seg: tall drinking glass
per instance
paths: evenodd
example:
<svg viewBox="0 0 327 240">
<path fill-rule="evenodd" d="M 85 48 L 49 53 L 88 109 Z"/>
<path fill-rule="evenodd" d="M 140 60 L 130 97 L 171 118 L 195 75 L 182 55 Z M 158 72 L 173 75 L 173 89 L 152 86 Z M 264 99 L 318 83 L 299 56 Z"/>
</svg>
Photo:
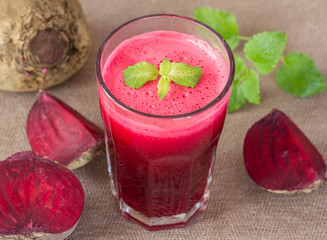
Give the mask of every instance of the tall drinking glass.
<svg viewBox="0 0 327 240">
<path fill-rule="evenodd" d="M 99 51 L 96 61 L 96 72 L 98 83 L 98 90 L 101 112 L 104 123 L 107 148 L 108 167 L 111 181 L 111 189 L 113 194 L 119 201 L 122 216 L 128 219 L 138 223 L 151 230 L 156 230 L 174 227 L 183 227 L 196 214 L 206 208 L 210 191 L 210 187 L 218 140 L 223 127 L 234 75 L 234 62 L 231 50 L 223 38 L 211 28 L 193 19 L 174 15 L 151 15 L 132 20 L 122 25 L 115 30 L 106 38 Z M 108 86 L 108 81 L 114 81 L 114 79 L 105 79 L 105 67 L 108 59 L 117 46 L 126 40 L 138 35 L 154 31 L 172 31 L 192 35 L 198 39 L 206 41 L 215 51 L 219 51 L 226 63 L 227 75 L 220 92 L 211 102 L 200 108 L 187 113 L 171 115 L 155 115 L 137 110 L 125 104 L 115 96 Z"/>
</svg>

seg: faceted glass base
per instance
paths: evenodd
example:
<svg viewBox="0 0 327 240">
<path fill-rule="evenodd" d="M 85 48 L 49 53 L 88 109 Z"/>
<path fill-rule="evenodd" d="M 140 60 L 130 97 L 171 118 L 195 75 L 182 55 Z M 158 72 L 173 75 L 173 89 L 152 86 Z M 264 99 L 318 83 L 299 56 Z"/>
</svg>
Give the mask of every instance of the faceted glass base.
<svg viewBox="0 0 327 240">
<path fill-rule="evenodd" d="M 152 231 L 156 230 L 160 230 L 172 228 L 178 228 L 185 227 L 192 217 L 198 213 L 205 210 L 207 206 L 208 202 L 209 192 L 206 192 L 203 196 L 187 213 L 183 213 L 175 215 L 158 217 L 149 217 L 135 210 L 129 206 L 121 199 L 120 202 L 120 207 L 122 216 L 129 220 L 137 223 L 141 225 L 147 229 Z"/>
<path fill-rule="evenodd" d="M 116 184 L 117 180 L 115 179 L 116 175 L 112 167 L 113 162 L 115 165 L 115 154 L 113 150 L 112 141 L 108 140 L 106 141 L 107 147 L 107 153 L 108 169 L 110 177 L 110 185 L 112 194 L 119 200 L 120 205 L 121 215 L 127 219 L 132 221 L 141 225 L 147 229 L 152 231 L 156 230 L 160 230 L 172 228 L 178 228 L 185 227 L 192 217 L 205 210 L 208 204 L 210 189 L 212 178 L 213 167 L 215 159 L 216 151 L 213 152 L 212 158 L 210 164 L 207 180 L 204 184 L 205 184 L 205 188 L 202 196 L 199 200 L 189 211 L 185 213 L 181 213 L 174 215 L 165 216 L 157 217 L 150 217 L 136 210 L 131 207 L 121 198 L 119 198 Z"/>
<path fill-rule="evenodd" d="M 123 198 L 119 200 L 120 204 L 121 215 L 127 219 L 137 223 L 141 225 L 147 229 L 153 231 L 157 230 L 161 230 L 173 228 L 180 228 L 185 227 L 192 217 L 205 210 L 208 204 L 211 183 L 212 181 L 212 176 L 214 160 L 214 156 L 213 155 L 204 193 L 201 199 L 187 212 L 174 215 L 158 217 L 149 217 L 137 211 L 124 202 Z M 115 188 L 111 188 L 112 192 L 115 196 L 116 191 Z"/>
</svg>

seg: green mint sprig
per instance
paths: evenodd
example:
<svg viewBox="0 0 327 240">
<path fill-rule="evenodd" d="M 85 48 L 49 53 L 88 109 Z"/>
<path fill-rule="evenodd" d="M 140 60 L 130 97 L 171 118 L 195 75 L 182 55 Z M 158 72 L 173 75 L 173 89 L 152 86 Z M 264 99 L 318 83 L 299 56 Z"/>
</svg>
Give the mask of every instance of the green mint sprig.
<svg viewBox="0 0 327 240">
<path fill-rule="evenodd" d="M 192 67 L 190 65 L 183 63 L 170 62 L 166 57 L 160 64 L 160 70 L 157 69 L 156 66 L 145 61 L 137 63 L 133 65 L 129 66 L 123 71 L 124 75 L 125 84 L 133 89 L 137 89 L 143 86 L 147 82 L 156 80 L 160 74 L 161 76 L 157 84 L 159 98 L 162 99 L 168 94 L 170 85 L 170 81 L 172 81 L 179 85 L 194 88 L 197 84 L 203 73 L 200 66 Z"/>
<path fill-rule="evenodd" d="M 155 66 L 145 61 L 143 61 L 131 66 L 130 66 L 123 71 L 124 75 L 125 84 L 133 89 L 137 89 L 143 86 L 146 82 L 151 81 L 153 81 L 157 79 L 159 72 Z"/>
<path fill-rule="evenodd" d="M 246 68 L 244 60 L 234 54 L 235 60 L 235 75 L 228 110 L 230 112 L 237 110 L 245 104 L 246 100 L 253 104 L 261 104 L 260 93 L 260 80 L 259 73 L 263 75 L 271 73 L 276 67 L 280 59 L 283 64 L 277 71 L 276 78 L 276 82 L 281 89 L 290 94 L 299 97 L 307 97 L 322 92 L 326 89 L 326 81 L 313 61 L 309 56 L 295 52 L 288 54 L 284 59 L 283 54 L 287 40 L 287 35 L 277 31 L 268 31 L 257 34 L 251 37 L 238 36 L 238 25 L 235 16 L 231 13 L 221 11 L 210 8 L 204 7 L 195 9 L 194 14 L 194 18 L 208 25 L 219 32 L 233 50 L 238 46 L 240 40 L 246 41 L 243 51 L 247 60 L 252 64 L 250 68 Z"/>
</svg>

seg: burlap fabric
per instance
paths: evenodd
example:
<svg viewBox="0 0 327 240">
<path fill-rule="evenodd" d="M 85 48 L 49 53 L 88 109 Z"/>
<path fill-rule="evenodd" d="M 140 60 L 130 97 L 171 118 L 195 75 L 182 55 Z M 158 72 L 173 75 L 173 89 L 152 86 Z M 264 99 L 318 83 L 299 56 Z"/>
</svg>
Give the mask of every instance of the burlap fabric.
<svg viewBox="0 0 327 240">
<path fill-rule="evenodd" d="M 273 108 L 277 108 L 289 115 L 315 145 L 327 161 L 327 91 L 306 99 L 295 98 L 280 90 L 275 81 L 275 72 L 267 76 L 261 76 L 261 88 L 262 104 L 258 106 L 248 104 L 239 111 L 228 115 L 218 148 L 218 160 L 215 165 L 213 182 L 209 205 L 206 211 L 194 218 L 186 228 L 152 232 L 126 220 L 120 216 L 118 204 L 110 192 L 106 162 L 105 159 L 93 162 L 75 172 L 81 180 L 86 194 L 85 210 L 76 229 L 69 239 L 79 240 L 100 239 L 161 240 L 172 239 L 176 240 L 193 239 L 199 240 L 222 239 L 254 240 L 261 239 L 273 240 L 282 239 L 327 239 L 327 184 L 323 185 L 320 189 L 309 194 L 277 195 L 263 191 L 250 179 L 245 169 L 242 156 L 243 140 L 249 127 Z M 249 36 L 265 30 L 278 30 L 289 34 L 285 52 L 297 51 L 310 55 L 326 78 L 327 76 L 326 58 L 327 54 L 327 20 L 326 16 L 327 0 L 276 0 L 272 1 L 256 0 L 245 1 L 241 0 L 209 0 L 203 1 L 177 0 L 81 0 L 93 42 L 92 50 L 86 65 L 71 80 L 48 91 L 59 97 L 100 126 L 102 125 L 99 109 L 94 69 L 96 53 L 104 38 L 115 28 L 126 21 L 139 16 L 156 13 L 173 13 L 192 17 L 195 7 L 209 6 L 234 13 L 238 19 L 240 35 Z M 26 136 L 25 125 L 27 114 L 34 101 L 35 93 L 12 93 L 0 91 L 0 159 L 4 159 L 16 152 L 30 149 Z"/>
</svg>

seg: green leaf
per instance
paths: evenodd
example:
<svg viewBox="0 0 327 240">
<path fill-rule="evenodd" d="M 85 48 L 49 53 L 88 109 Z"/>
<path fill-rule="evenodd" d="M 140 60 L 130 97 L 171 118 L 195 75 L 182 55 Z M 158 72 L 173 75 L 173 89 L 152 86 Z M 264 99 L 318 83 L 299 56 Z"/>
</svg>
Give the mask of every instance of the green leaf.
<svg viewBox="0 0 327 240">
<path fill-rule="evenodd" d="M 236 55 L 234 55 L 235 69 L 234 81 L 233 82 L 231 94 L 228 107 L 228 112 L 231 112 L 237 110 L 242 106 L 244 105 L 246 99 L 245 98 L 242 89 L 240 78 L 244 70 L 246 70 L 245 63 L 242 58 L 241 58 Z"/>
<path fill-rule="evenodd" d="M 255 70 L 251 69 L 245 71 L 242 77 L 243 83 L 242 88 L 244 97 L 251 103 L 253 104 L 257 104 L 257 105 L 261 103 L 260 98 L 260 93 L 259 76 L 257 72 Z"/>
<path fill-rule="evenodd" d="M 169 90 L 170 82 L 169 78 L 167 77 L 161 77 L 159 80 L 157 87 L 158 87 L 158 95 L 160 99 L 163 99 L 167 94 Z"/>
<path fill-rule="evenodd" d="M 254 63 L 259 73 L 263 74 L 267 74 L 274 70 L 285 48 L 286 43 L 287 39 L 287 35 L 277 31 L 275 32 L 265 32 L 255 35 L 245 44 L 244 48 L 244 52 L 246 57 L 249 61 Z"/>
<path fill-rule="evenodd" d="M 190 65 L 183 63 L 170 62 L 166 57 L 160 65 L 160 70 L 159 72 L 161 76 L 167 77 L 179 85 L 194 88 L 198 82 L 203 73 L 201 67 L 199 66 L 195 67 L 191 67 Z"/>
<path fill-rule="evenodd" d="M 125 84 L 133 89 L 142 87 L 146 82 L 156 80 L 158 76 L 159 72 L 156 67 L 156 66 L 144 61 L 145 62 L 140 62 L 130 66 L 123 71 L 124 74 Z"/>
<path fill-rule="evenodd" d="M 211 8 L 204 7 L 202 8 L 198 8 L 194 10 L 194 18 L 197 20 L 202 22 L 206 24 L 215 30 L 225 39 L 232 50 L 236 48 L 239 42 L 238 35 L 238 26 L 237 21 L 235 17 L 232 13 L 216 10 Z"/>
<path fill-rule="evenodd" d="M 243 106 L 247 99 L 251 103 L 256 104 L 260 104 L 260 96 L 259 75 L 255 70 L 251 69 L 247 69 L 243 60 L 243 59 L 235 55 L 234 54 L 235 66 L 235 72 L 233 85 L 229 103 L 228 110 L 230 112 L 237 110 Z"/>
<path fill-rule="evenodd" d="M 234 79 L 230 98 L 228 108 L 228 112 L 232 112 L 237 110 L 242 106 L 244 105 L 246 100 L 243 94 L 242 86 L 239 81 L 238 79 Z"/>
<path fill-rule="evenodd" d="M 292 95 L 300 97 L 307 97 L 323 91 L 326 89 L 326 82 L 323 76 L 318 69 L 316 65 L 310 57 L 306 55 L 297 52 L 293 52 L 288 54 L 285 58 L 286 65 L 280 67 L 277 72 L 276 77 L 277 83 L 281 89 Z"/>
<path fill-rule="evenodd" d="M 147 62 L 141 62 L 134 65 L 130 66 L 123 71 L 126 85 L 132 88 L 140 88 L 148 81 L 156 80 L 160 73 L 161 77 L 157 85 L 158 89 L 158 94 L 161 100 L 166 96 L 169 90 L 170 80 L 182 86 L 190 87 L 194 88 L 203 74 L 202 70 L 200 66 L 194 67 L 184 63 L 179 63 L 171 62 L 166 58 L 160 63 L 160 71 L 157 70 L 156 66 L 151 64 Z"/>
<path fill-rule="evenodd" d="M 238 56 L 234 54 L 235 70 L 234 80 L 235 79 L 239 79 L 240 77 L 240 76 L 246 68 L 245 63 L 243 60 L 243 59 Z"/>
<path fill-rule="evenodd" d="M 165 59 L 161 62 L 160 66 L 159 73 L 161 76 L 167 76 L 171 71 L 172 63 L 166 58 L 164 58 Z"/>
</svg>

